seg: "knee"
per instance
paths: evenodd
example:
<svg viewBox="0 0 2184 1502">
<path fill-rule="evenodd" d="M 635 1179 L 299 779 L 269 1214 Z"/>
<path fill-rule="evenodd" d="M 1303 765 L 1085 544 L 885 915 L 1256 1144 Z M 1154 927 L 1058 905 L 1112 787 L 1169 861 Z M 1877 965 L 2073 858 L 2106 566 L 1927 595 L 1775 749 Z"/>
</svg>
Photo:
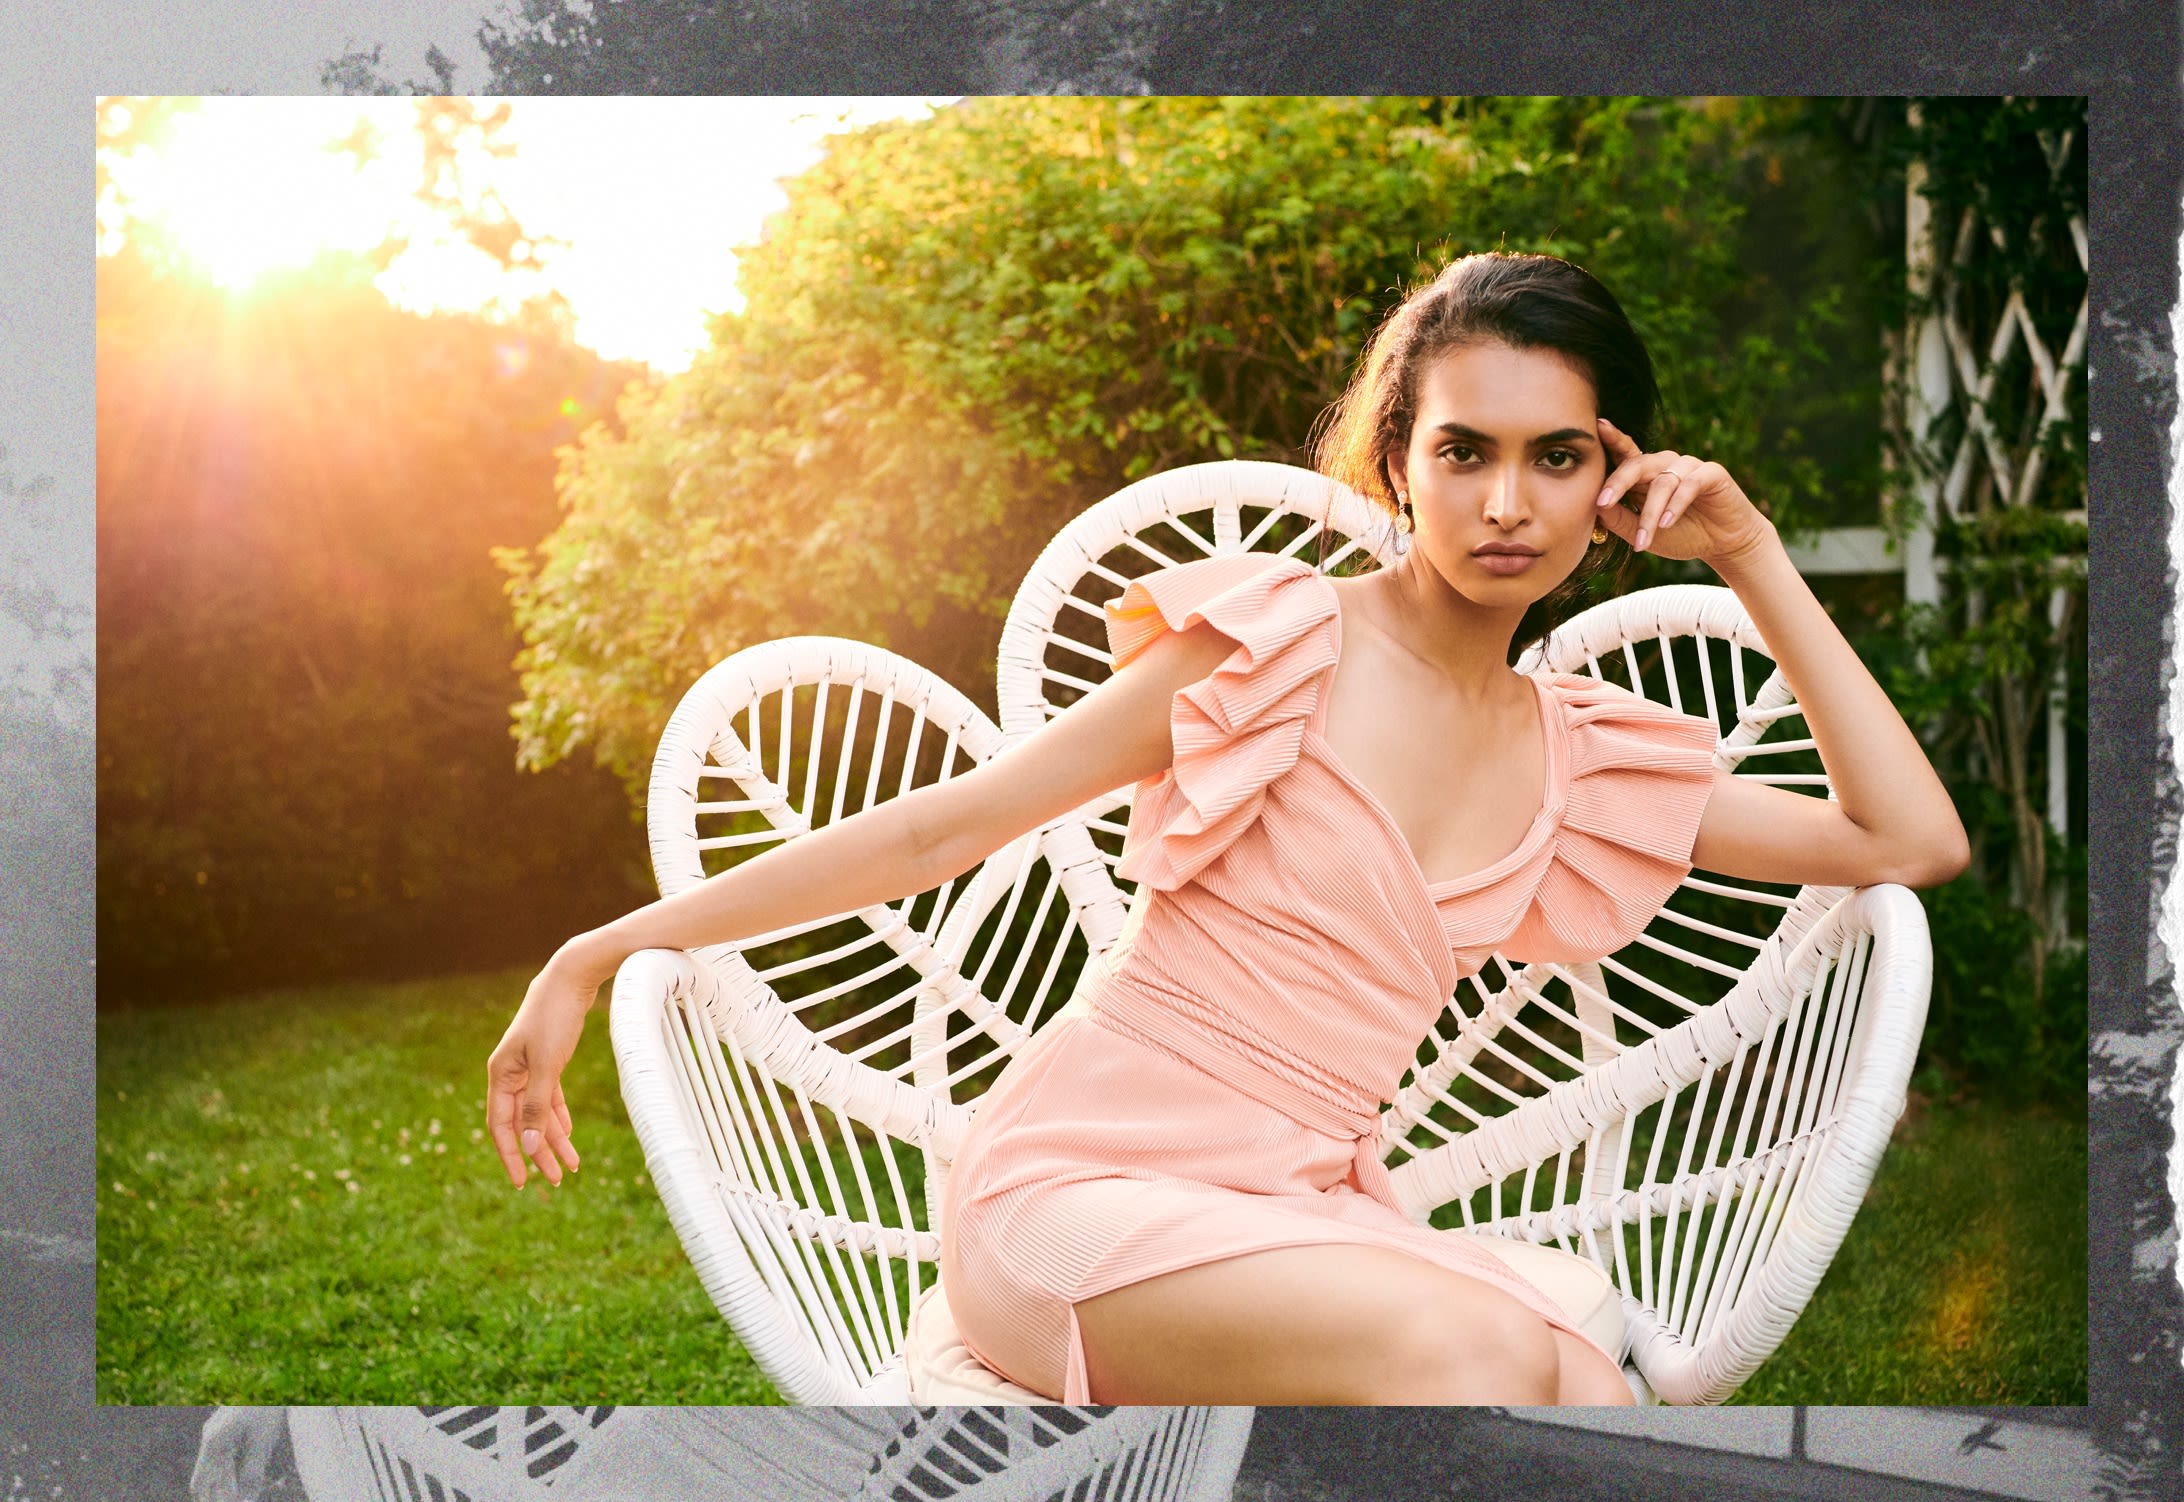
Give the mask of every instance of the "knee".
<svg viewBox="0 0 2184 1502">
<path fill-rule="evenodd" d="M 1550 1326 L 1538 1315 L 1511 1298 L 1490 1323 L 1491 1358 L 1499 1379 L 1490 1384 L 1493 1391 L 1506 1396 L 1483 1396 L 1475 1401 L 1523 1405 L 1541 1405 L 1557 1403 L 1561 1384 L 1561 1356 Z"/>
<path fill-rule="evenodd" d="M 1459 1306 L 1420 1314 L 1409 1322 L 1413 1392 L 1421 1387 L 1435 1395 L 1423 1401 L 1466 1404 L 1547 1405 L 1557 1402 L 1561 1381 L 1559 1348 L 1547 1323 L 1514 1299 L 1491 1290 L 1491 1296 L 1466 1300 Z"/>
<path fill-rule="evenodd" d="M 1602 1406 L 1632 1404 L 1636 1401 L 1628 1381 L 1620 1368 L 1578 1337 L 1556 1330 L 1553 1335 L 1560 1356 L 1561 1386 L 1558 1403 Z"/>
</svg>

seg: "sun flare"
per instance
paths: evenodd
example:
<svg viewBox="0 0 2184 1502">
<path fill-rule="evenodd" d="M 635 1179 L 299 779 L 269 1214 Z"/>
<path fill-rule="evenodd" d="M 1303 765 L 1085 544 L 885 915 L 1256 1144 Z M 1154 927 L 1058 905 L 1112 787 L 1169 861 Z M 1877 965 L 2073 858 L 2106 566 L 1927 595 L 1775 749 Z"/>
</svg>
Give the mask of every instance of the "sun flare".
<svg viewBox="0 0 2184 1502">
<path fill-rule="evenodd" d="M 365 252 L 382 243 L 395 229 L 380 182 L 391 163 L 342 149 L 376 124 L 353 109 L 328 110 L 327 101 L 304 99 L 208 99 L 176 118 L 158 150 L 115 163 L 116 181 L 129 198 L 131 215 L 155 226 L 215 284 L 232 291 L 244 291 L 269 272 L 302 268 L 326 252 Z"/>
<path fill-rule="evenodd" d="M 708 316 L 740 307 L 734 250 L 759 238 L 764 217 L 785 201 L 780 181 L 817 161 L 825 133 L 879 120 L 922 116 L 949 101 L 939 98 L 549 99 L 513 101 L 497 155 L 467 140 L 457 166 L 469 192 L 497 197 L 534 240 L 512 269 L 471 243 L 419 193 L 427 175 L 417 99 L 215 97 L 186 101 L 153 140 L 102 157 L 113 188 L 98 210 L 101 254 L 110 253 L 140 225 L 171 254 L 230 295 L 245 295 L 269 274 L 303 270 L 325 255 L 380 253 L 372 284 L 395 306 L 412 312 L 511 311 L 526 298 L 552 292 L 567 300 L 577 342 L 610 359 L 639 359 L 661 372 L 683 369 L 709 341 Z"/>
</svg>

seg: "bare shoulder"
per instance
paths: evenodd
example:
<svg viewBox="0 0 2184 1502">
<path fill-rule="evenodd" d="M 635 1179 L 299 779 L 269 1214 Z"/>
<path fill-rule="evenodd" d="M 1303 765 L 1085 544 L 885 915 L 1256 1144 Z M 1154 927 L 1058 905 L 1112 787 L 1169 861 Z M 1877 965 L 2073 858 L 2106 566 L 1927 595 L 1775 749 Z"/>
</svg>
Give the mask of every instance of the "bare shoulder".
<svg viewBox="0 0 2184 1502">
<path fill-rule="evenodd" d="M 1354 616 L 1357 609 L 1364 608 L 1352 604 L 1371 592 L 1374 587 L 1371 575 L 1354 576 L 1325 576 L 1325 582 L 1343 608 L 1346 616 Z"/>
<path fill-rule="evenodd" d="M 1357 706 L 1387 702 L 1391 696 L 1425 694 L 1430 699 L 1436 695 L 1429 675 L 1416 672 L 1423 662 L 1387 619 L 1379 584 L 1373 575 L 1327 579 L 1337 604 L 1338 660 L 1330 690 L 1335 703 Z M 1368 725 L 1386 717 L 1360 712 L 1359 721 Z"/>
<path fill-rule="evenodd" d="M 1325 580 L 1339 607 L 1339 625 L 1346 646 L 1354 638 L 1408 651 L 1387 596 L 1387 584 L 1382 571 L 1351 576 L 1327 576 Z"/>
</svg>

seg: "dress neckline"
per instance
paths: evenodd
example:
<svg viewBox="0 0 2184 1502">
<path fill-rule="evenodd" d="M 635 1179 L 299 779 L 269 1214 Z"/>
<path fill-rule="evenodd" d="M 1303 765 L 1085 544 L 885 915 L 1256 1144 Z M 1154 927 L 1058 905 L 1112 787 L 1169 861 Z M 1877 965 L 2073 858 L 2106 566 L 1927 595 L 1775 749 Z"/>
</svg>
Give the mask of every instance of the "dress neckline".
<svg viewBox="0 0 2184 1502">
<path fill-rule="evenodd" d="M 1557 824 L 1561 813 L 1566 728 L 1552 687 L 1542 675 L 1524 674 L 1535 690 L 1542 737 L 1544 780 L 1539 809 L 1513 849 L 1485 866 L 1456 877 L 1435 881 L 1427 876 L 1403 830 L 1380 798 L 1350 769 L 1323 731 L 1333 678 L 1341 663 L 1343 642 L 1342 606 L 1330 580 L 1315 568 L 1313 572 L 1329 593 L 1335 642 L 1335 660 L 1324 670 L 1320 700 L 1307 726 L 1307 736 L 1316 742 L 1321 758 L 1378 818 L 1395 845 L 1401 850 L 1418 884 L 1436 900 L 1485 886 L 1519 868 L 1535 853 L 1539 840 Z"/>
</svg>

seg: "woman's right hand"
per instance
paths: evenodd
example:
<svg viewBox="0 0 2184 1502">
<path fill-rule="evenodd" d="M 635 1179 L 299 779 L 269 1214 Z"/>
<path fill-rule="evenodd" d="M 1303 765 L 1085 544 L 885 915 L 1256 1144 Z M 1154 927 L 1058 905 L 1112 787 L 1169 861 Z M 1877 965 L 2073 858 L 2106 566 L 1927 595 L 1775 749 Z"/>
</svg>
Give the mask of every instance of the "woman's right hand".
<svg viewBox="0 0 2184 1502">
<path fill-rule="evenodd" d="M 557 1187 L 564 1168 L 573 1172 L 580 1166 L 577 1151 L 570 1140 L 571 1122 L 560 1079 L 581 1035 L 584 1019 L 603 976 L 573 944 L 563 947 L 532 981 L 522 1003 L 488 1062 L 488 1125 L 497 1150 L 512 1183 L 521 1189 L 528 1179 L 527 1157 Z"/>
</svg>

